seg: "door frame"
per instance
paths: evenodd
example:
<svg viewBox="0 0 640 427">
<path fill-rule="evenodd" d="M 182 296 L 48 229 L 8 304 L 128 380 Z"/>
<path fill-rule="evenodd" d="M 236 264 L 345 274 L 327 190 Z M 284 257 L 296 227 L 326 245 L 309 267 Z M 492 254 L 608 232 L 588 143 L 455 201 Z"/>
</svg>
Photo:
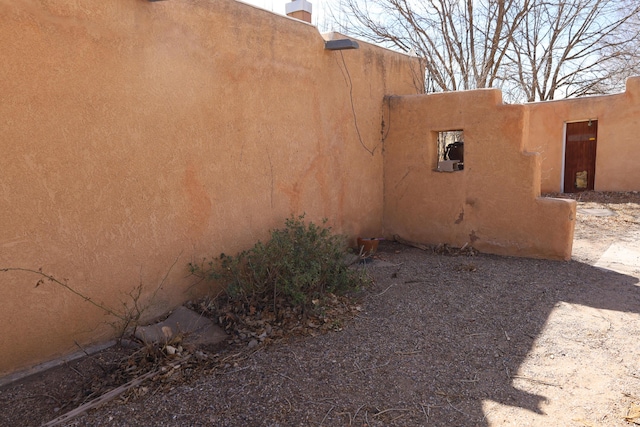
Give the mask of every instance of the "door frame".
<svg viewBox="0 0 640 427">
<path fill-rule="evenodd" d="M 598 117 L 592 117 L 592 118 L 573 120 L 563 121 L 562 151 L 561 176 L 560 189 L 560 193 L 564 195 L 565 183 L 566 155 L 567 135 L 567 124 L 594 121 L 598 121 Z M 596 176 L 594 176 L 594 190 L 595 188 L 595 180 Z M 596 161 L 597 159 L 597 147 L 596 149 Z"/>
</svg>

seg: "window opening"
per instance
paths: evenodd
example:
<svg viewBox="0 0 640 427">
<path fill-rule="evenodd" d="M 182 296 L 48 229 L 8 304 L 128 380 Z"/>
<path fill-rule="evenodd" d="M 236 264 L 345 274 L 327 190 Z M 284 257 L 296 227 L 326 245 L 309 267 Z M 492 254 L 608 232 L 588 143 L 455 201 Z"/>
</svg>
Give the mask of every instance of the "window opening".
<svg viewBox="0 0 640 427">
<path fill-rule="evenodd" d="M 464 169 L 464 135 L 463 130 L 439 131 L 438 133 L 437 140 L 437 154 L 438 156 L 437 171 L 448 172 L 460 171 Z"/>
</svg>

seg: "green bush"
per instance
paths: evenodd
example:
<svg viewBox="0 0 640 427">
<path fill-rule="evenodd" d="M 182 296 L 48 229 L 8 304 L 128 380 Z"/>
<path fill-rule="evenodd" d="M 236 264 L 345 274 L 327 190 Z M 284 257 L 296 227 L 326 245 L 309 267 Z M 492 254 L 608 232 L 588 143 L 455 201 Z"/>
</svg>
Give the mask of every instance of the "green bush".
<svg viewBox="0 0 640 427">
<path fill-rule="evenodd" d="M 282 301 L 285 305 L 309 307 L 315 299 L 321 299 L 329 293 L 341 293 L 358 289 L 363 283 L 364 279 L 363 275 L 345 265 L 346 241 L 345 236 L 333 235 L 325 220 L 321 226 L 311 223 L 305 224 L 303 215 L 297 218 L 291 217 L 285 221 L 285 228 L 273 230 L 269 241 L 265 243 L 259 242 L 252 248 L 233 256 L 223 254 L 207 264 L 207 267 L 190 264 L 191 274 L 222 283 L 229 297 L 243 299 L 249 302 L 264 300 Z"/>
</svg>

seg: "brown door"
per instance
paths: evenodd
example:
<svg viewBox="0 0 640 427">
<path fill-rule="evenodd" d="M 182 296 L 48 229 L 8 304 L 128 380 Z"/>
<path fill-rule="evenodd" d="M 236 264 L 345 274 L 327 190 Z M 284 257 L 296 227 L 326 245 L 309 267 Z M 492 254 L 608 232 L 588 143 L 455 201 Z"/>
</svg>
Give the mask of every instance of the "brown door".
<svg viewBox="0 0 640 427">
<path fill-rule="evenodd" d="M 590 120 L 590 121 L 571 123 L 566 123 L 565 161 L 564 184 L 564 192 L 571 193 L 594 189 L 596 152 L 597 140 L 597 120 Z"/>
</svg>

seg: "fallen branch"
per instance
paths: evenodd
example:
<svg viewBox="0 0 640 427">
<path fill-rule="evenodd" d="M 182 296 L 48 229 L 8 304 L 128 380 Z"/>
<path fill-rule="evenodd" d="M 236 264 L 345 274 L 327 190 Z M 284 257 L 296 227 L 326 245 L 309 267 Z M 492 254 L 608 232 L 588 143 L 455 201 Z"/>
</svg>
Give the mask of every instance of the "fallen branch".
<svg viewBox="0 0 640 427">
<path fill-rule="evenodd" d="M 430 247 L 426 245 L 420 243 L 414 242 L 404 239 L 397 235 L 392 236 L 396 242 L 409 246 L 415 247 L 422 250 L 426 251 L 430 249 Z"/>
<path fill-rule="evenodd" d="M 351 375 L 357 373 L 363 373 L 366 371 L 373 370 L 382 367 L 387 366 L 390 362 L 390 360 L 385 363 L 381 365 L 377 365 L 372 367 L 366 368 L 360 368 L 358 367 L 360 366 L 356 365 L 359 369 L 355 371 L 350 372 L 349 375 Z"/>
<path fill-rule="evenodd" d="M 425 405 L 424 405 L 421 403 L 419 404 L 421 408 L 424 415 L 425 415 L 426 421 L 428 424 L 429 420 L 429 414 L 426 410 L 425 412 Z M 430 407 L 427 405 L 428 410 L 430 411 Z"/>
<path fill-rule="evenodd" d="M 355 420 L 356 419 L 358 414 L 360 411 L 365 405 L 366 404 L 362 404 L 356 411 L 353 418 L 354 422 Z"/>
<path fill-rule="evenodd" d="M 295 381 L 290 377 L 281 373 L 278 373 L 278 375 L 282 376 L 284 378 L 288 379 L 292 381 Z"/>
<path fill-rule="evenodd" d="M 403 411 L 401 412 L 411 411 L 411 409 L 399 408 L 388 408 L 390 409 L 386 409 L 377 413 L 372 416 L 374 418 L 379 416 L 385 413 L 392 411 Z"/>
<path fill-rule="evenodd" d="M 82 405 L 43 425 L 43 427 L 51 427 L 56 426 L 75 417 L 80 415 L 89 410 L 99 406 L 113 399 L 132 388 L 159 374 L 163 370 L 159 369 L 148 373 L 147 373 L 95 399 Z"/>
<path fill-rule="evenodd" d="M 472 418 L 472 416 L 465 412 L 457 408 L 447 399 L 447 402 L 451 408 L 460 413 L 470 418 Z"/>
<path fill-rule="evenodd" d="M 394 354 L 399 355 L 412 355 L 419 354 L 423 352 L 422 350 L 416 350 L 414 351 L 398 351 L 394 352 Z"/>
<path fill-rule="evenodd" d="M 89 410 L 97 407 L 112 400 L 130 389 L 139 385 L 145 381 L 167 371 L 169 368 L 174 369 L 190 358 L 192 355 L 188 355 L 173 363 L 159 368 L 142 375 L 125 384 L 114 389 L 78 407 L 43 425 L 42 427 L 53 427 L 82 414 Z"/>
<path fill-rule="evenodd" d="M 284 399 L 285 399 L 289 406 L 289 408 L 287 412 L 290 413 L 292 410 L 293 409 L 292 406 L 291 402 L 285 397 Z"/>
<path fill-rule="evenodd" d="M 548 382 L 532 378 L 527 377 L 523 376 L 515 375 L 510 378 L 517 379 L 521 379 L 545 385 L 562 388 L 562 386 L 561 385 Z"/>
<path fill-rule="evenodd" d="M 394 284 L 392 284 L 385 289 L 385 290 L 378 294 L 374 295 L 374 297 L 378 297 L 386 293 L 390 288 L 394 286 Z"/>
<path fill-rule="evenodd" d="M 334 406 L 333 405 L 325 415 L 321 422 L 320 421 L 320 426 L 322 426 L 324 422 L 329 415 L 333 410 L 336 407 Z"/>
</svg>

